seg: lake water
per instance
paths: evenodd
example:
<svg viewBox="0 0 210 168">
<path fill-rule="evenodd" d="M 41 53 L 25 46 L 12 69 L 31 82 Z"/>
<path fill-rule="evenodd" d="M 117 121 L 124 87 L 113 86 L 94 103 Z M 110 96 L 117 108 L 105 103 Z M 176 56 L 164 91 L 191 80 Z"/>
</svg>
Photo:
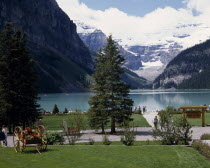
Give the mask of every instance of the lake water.
<svg viewBox="0 0 210 168">
<path fill-rule="evenodd" d="M 135 107 L 136 106 L 147 106 L 147 110 L 150 111 L 165 109 L 168 105 L 174 106 L 174 107 L 178 108 L 181 106 L 198 106 L 206 104 L 209 105 L 210 103 L 210 90 L 178 90 L 174 91 L 154 90 L 132 90 L 130 93 L 130 98 L 133 99 Z M 60 111 L 64 111 L 65 106 L 68 110 L 78 108 L 82 110 L 83 111 L 87 111 L 89 107 L 88 102 L 92 94 L 93 93 L 69 93 L 67 94 L 63 93 L 59 93 L 57 94 L 40 94 L 41 99 L 39 102 L 42 108 L 49 111 L 52 111 L 54 104 L 57 104 Z"/>
</svg>

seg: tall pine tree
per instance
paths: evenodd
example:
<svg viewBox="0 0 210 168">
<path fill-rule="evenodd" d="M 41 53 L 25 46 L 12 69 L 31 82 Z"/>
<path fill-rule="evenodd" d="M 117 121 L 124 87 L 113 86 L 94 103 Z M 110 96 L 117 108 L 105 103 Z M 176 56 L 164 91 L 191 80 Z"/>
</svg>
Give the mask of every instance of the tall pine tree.
<svg viewBox="0 0 210 168">
<path fill-rule="evenodd" d="M 52 111 L 52 114 L 58 114 L 59 112 L 59 110 L 57 104 L 55 104 Z"/>
<path fill-rule="evenodd" d="M 98 53 L 96 60 L 96 67 L 94 75 L 93 74 L 94 79 L 94 83 L 92 87 L 94 94 L 91 98 L 89 102 L 90 106 L 89 113 L 90 125 L 95 128 L 101 127 L 104 134 L 104 129 L 110 118 L 111 120 L 111 133 L 115 133 L 115 126 L 116 122 L 118 123 L 122 123 L 126 120 L 131 120 L 133 101 L 129 97 L 129 91 L 130 87 L 122 81 L 120 76 L 124 71 L 123 65 L 125 61 L 124 57 L 121 55 L 116 43 L 112 38 L 112 36 L 108 36 L 107 43 L 103 50 Z"/>
<path fill-rule="evenodd" d="M 4 124 L 8 125 L 11 129 L 12 126 L 21 125 L 24 127 L 31 124 L 35 122 L 38 117 L 39 119 L 39 105 L 37 104 L 38 96 L 38 91 L 36 83 L 37 79 L 34 69 L 34 63 L 28 51 L 27 50 L 26 45 L 25 34 L 20 31 L 15 29 L 11 23 L 6 23 L 4 29 L 0 33 L 0 116 L 3 120 Z"/>
</svg>

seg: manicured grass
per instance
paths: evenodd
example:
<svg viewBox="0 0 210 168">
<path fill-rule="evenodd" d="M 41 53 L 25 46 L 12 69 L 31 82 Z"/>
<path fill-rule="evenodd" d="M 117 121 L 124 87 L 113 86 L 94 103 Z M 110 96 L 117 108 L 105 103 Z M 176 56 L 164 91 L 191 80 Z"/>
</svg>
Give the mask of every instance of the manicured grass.
<svg viewBox="0 0 210 168">
<path fill-rule="evenodd" d="M 188 119 L 188 120 L 192 126 L 202 126 L 202 118 L 198 119 Z M 205 123 L 208 124 L 210 124 L 210 113 L 206 113 Z M 176 114 L 173 116 L 177 117 L 181 117 L 183 115 L 181 114 Z"/>
<path fill-rule="evenodd" d="M 50 146 L 47 152 L 43 152 L 41 155 L 36 153 L 33 148 L 29 148 L 23 153 L 15 153 L 13 148 L 0 148 L 0 167 L 3 168 L 11 167 L 12 168 L 35 168 L 39 167 L 48 168 L 102 168 L 210 168 L 210 162 L 204 156 L 200 155 L 197 151 L 192 148 L 188 147 L 155 146 L 135 146 L 131 147 L 121 146 L 56 146 Z"/>
<path fill-rule="evenodd" d="M 135 146 L 148 145 L 161 145 L 161 141 L 151 141 L 147 140 L 149 141 L 135 141 L 134 144 Z M 120 145 L 125 146 L 121 143 L 123 142 L 118 141 L 114 141 L 110 144 L 113 145 Z M 88 142 L 84 142 L 82 143 L 76 143 L 76 145 L 88 145 Z M 103 143 L 101 142 L 95 142 L 94 145 L 103 145 Z"/>
<path fill-rule="evenodd" d="M 48 130 L 62 130 L 63 128 L 63 120 L 66 120 L 68 125 L 68 127 L 73 126 L 72 123 L 72 121 L 73 115 L 65 115 L 57 116 L 52 115 L 48 116 L 43 116 L 42 122 L 43 120 L 43 124 L 47 129 Z M 85 115 L 84 114 L 86 128 L 88 129 L 89 128 L 87 116 Z"/>
<path fill-rule="evenodd" d="M 150 127 L 150 126 L 146 120 L 142 115 L 137 114 L 133 114 L 132 117 L 134 119 L 131 124 L 131 126 L 133 122 L 133 126 L 136 127 Z"/>
<path fill-rule="evenodd" d="M 72 116 L 74 115 L 64 115 L 60 116 L 43 116 L 42 122 L 43 120 L 43 125 L 49 130 L 62 130 L 63 128 L 62 123 L 64 118 L 67 121 L 68 125 L 68 126 L 72 126 Z M 148 127 L 150 126 L 146 120 L 142 115 L 135 114 L 131 117 L 134 119 L 131 124 L 132 126 L 139 127 Z M 86 115 L 84 115 L 85 121 L 86 129 L 92 129 L 89 127 L 88 120 L 88 119 Z M 109 129 L 109 124 L 108 127 Z"/>
</svg>

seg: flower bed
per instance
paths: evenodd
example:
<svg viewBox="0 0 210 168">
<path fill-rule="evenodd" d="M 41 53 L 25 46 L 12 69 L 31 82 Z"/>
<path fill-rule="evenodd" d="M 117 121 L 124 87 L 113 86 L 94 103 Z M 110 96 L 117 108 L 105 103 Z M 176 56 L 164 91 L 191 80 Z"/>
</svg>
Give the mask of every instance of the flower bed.
<svg viewBox="0 0 210 168">
<path fill-rule="evenodd" d="M 41 143 L 41 140 L 36 130 L 34 129 L 26 128 L 25 133 L 26 144 L 34 144 Z"/>
</svg>

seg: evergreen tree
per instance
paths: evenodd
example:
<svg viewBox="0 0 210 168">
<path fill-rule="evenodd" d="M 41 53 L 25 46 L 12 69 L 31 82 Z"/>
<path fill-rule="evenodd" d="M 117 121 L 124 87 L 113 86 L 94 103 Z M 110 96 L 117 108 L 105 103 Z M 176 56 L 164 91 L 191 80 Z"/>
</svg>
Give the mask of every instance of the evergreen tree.
<svg viewBox="0 0 210 168">
<path fill-rule="evenodd" d="M 93 74 L 94 82 L 92 88 L 94 95 L 89 102 L 90 106 L 89 113 L 90 125 L 93 127 L 101 127 L 104 133 L 104 128 L 111 117 L 111 133 L 115 133 L 115 123 L 122 123 L 126 120 L 131 120 L 132 108 L 133 102 L 128 96 L 130 87 L 121 80 L 121 75 L 124 71 L 123 65 L 125 61 L 124 57 L 120 53 L 116 43 L 112 38 L 112 36 L 108 36 L 107 43 L 103 50 L 98 53 L 96 60 L 96 67 L 94 75 Z"/>
<path fill-rule="evenodd" d="M 68 114 L 68 112 L 67 108 L 65 108 L 63 114 Z"/>
<path fill-rule="evenodd" d="M 53 108 L 52 114 L 53 113 L 54 114 L 58 114 L 59 112 L 59 110 L 56 104 L 55 104 Z"/>
<path fill-rule="evenodd" d="M 30 124 L 34 123 L 39 116 L 39 106 L 37 103 L 38 96 L 38 92 L 36 83 L 37 79 L 34 69 L 34 63 L 31 58 L 27 50 L 26 45 L 25 34 L 19 30 L 15 30 L 12 24 L 6 23 L 4 29 L 0 33 L 0 116 L 9 127 L 19 125 L 23 125 L 23 127 Z"/>
</svg>

